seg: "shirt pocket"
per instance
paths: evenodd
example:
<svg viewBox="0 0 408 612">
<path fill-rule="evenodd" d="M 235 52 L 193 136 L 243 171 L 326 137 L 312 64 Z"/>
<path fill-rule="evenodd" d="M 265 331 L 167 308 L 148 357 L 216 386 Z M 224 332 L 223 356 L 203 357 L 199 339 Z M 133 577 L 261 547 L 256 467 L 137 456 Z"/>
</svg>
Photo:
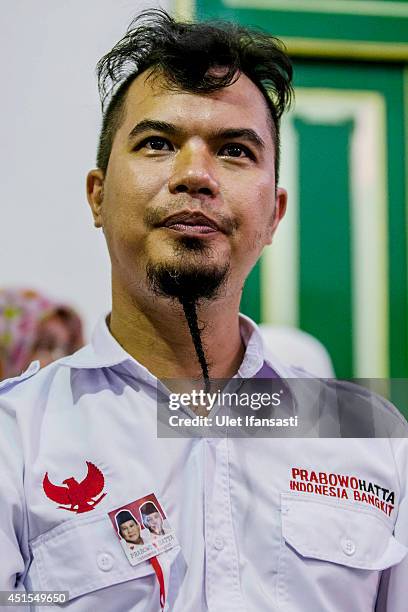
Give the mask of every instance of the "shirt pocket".
<svg viewBox="0 0 408 612">
<path fill-rule="evenodd" d="M 290 494 L 281 494 L 282 536 L 278 568 L 277 599 L 282 609 L 296 612 L 301 609 L 322 610 L 329 612 L 357 612 L 374 610 L 381 571 L 399 563 L 407 555 L 408 549 L 395 539 L 386 520 L 372 512 L 346 502 L 323 500 L 319 501 Z"/>
<path fill-rule="evenodd" d="M 26 586 L 33 590 L 50 591 L 68 591 L 70 601 L 69 608 L 74 610 L 107 609 L 114 611 L 156 612 L 160 610 L 158 581 L 152 565 L 148 560 L 134 566 L 129 563 L 108 517 L 106 515 L 70 520 L 52 529 L 31 542 L 33 559 L 30 568 Z M 174 572 L 176 552 L 174 549 L 165 553 L 170 572 Z M 164 556 L 160 555 L 159 560 Z"/>
</svg>

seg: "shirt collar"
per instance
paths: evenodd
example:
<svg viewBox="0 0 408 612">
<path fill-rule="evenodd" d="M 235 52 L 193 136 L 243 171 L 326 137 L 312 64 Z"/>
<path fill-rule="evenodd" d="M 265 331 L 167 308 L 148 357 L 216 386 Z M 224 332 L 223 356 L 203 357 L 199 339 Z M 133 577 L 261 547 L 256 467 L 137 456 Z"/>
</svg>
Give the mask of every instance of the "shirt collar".
<svg viewBox="0 0 408 612">
<path fill-rule="evenodd" d="M 247 316 L 240 314 L 239 317 L 239 321 L 241 337 L 246 348 L 243 360 L 237 374 L 237 377 L 244 378 L 251 378 L 262 368 L 264 361 L 264 347 L 262 338 L 258 326 Z"/>
<path fill-rule="evenodd" d="M 74 368 L 90 368 L 94 369 L 114 366 L 124 363 L 142 379 L 156 379 L 147 369 L 124 350 L 110 332 L 106 320 L 108 316 L 102 316 L 95 327 L 90 343 L 72 355 L 59 360 L 61 364 Z M 271 359 L 266 355 L 263 342 L 259 328 L 249 317 L 239 314 L 239 320 L 241 337 L 246 347 L 244 358 L 238 371 L 236 377 L 243 378 L 253 378 L 266 362 L 279 374 L 285 375 L 281 367 L 275 367 L 276 359 Z"/>
</svg>

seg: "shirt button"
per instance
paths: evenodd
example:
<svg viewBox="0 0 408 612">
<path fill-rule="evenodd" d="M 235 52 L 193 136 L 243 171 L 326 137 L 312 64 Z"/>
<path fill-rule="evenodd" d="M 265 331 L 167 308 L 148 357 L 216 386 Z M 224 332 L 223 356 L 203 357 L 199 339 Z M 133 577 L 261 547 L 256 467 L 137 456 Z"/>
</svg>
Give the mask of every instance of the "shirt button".
<svg viewBox="0 0 408 612">
<path fill-rule="evenodd" d="M 355 542 L 350 539 L 345 538 L 342 542 L 342 547 L 343 551 L 346 555 L 351 556 L 355 553 L 356 549 Z"/>
<path fill-rule="evenodd" d="M 217 536 L 214 541 L 214 547 L 219 551 L 223 550 L 225 543 L 223 538 L 219 536 Z"/>
<path fill-rule="evenodd" d="M 109 571 L 112 569 L 113 565 L 113 559 L 111 555 L 107 553 L 102 553 L 98 555 L 97 560 L 97 564 L 99 568 L 103 571 Z"/>
</svg>

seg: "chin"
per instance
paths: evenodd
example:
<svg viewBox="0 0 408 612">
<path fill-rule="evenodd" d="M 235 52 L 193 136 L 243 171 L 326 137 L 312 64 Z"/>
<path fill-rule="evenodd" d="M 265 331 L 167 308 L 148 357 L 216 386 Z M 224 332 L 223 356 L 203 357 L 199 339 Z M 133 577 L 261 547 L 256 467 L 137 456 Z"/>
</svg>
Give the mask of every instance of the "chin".
<svg viewBox="0 0 408 612">
<path fill-rule="evenodd" d="M 187 256 L 181 260 L 178 258 L 172 258 L 169 260 L 158 263 L 149 262 L 146 268 L 147 278 L 150 286 L 154 293 L 171 298 L 195 300 L 204 299 L 214 299 L 218 294 L 221 287 L 225 284 L 229 274 L 229 263 L 221 263 L 217 264 L 213 262 L 203 261 L 200 256 L 199 260 Z"/>
</svg>

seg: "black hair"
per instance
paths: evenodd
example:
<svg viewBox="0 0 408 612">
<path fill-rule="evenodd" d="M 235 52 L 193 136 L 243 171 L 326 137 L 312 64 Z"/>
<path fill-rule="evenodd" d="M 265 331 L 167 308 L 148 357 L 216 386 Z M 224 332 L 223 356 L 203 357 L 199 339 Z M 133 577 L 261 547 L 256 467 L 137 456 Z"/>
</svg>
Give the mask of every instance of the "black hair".
<svg viewBox="0 0 408 612">
<path fill-rule="evenodd" d="M 196 301 L 180 298 L 180 302 L 183 308 L 184 312 L 189 328 L 190 333 L 198 360 L 202 371 L 205 385 L 205 390 L 206 392 L 210 391 L 209 369 L 204 350 L 201 337 L 201 331 L 198 324 Z"/>
<path fill-rule="evenodd" d="M 124 522 L 131 520 L 135 522 L 137 522 L 134 516 L 127 510 L 121 510 L 115 517 L 116 523 L 118 527 L 119 531 L 121 526 Z"/>
<path fill-rule="evenodd" d="M 151 502 L 145 502 L 140 508 L 141 513 L 146 516 L 156 512 L 159 512 L 159 514 L 161 514 L 155 504 Z"/>
<path fill-rule="evenodd" d="M 267 33 L 228 22 L 218 21 L 208 21 L 196 23 L 178 22 L 162 9 L 151 9 L 143 12 L 131 22 L 125 35 L 97 64 L 98 82 L 103 114 L 103 119 L 97 154 L 97 166 L 106 172 L 115 134 L 123 118 L 125 97 L 130 85 L 139 74 L 149 70 L 148 78 L 164 75 L 167 87 L 197 93 L 210 93 L 233 84 L 242 73 L 252 80 L 263 95 L 271 116 L 271 125 L 275 146 L 275 168 L 276 184 L 278 180 L 280 149 L 279 124 L 282 113 L 289 107 L 293 93 L 292 84 L 292 67 L 282 42 Z M 215 72 L 211 68 L 226 68 Z"/>
<path fill-rule="evenodd" d="M 149 263 L 146 268 L 148 282 L 153 292 L 157 295 L 177 299 L 182 306 L 199 364 L 202 370 L 206 391 L 210 391 L 209 368 L 205 355 L 197 314 L 197 307 L 202 300 L 210 300 L 215 298 L 226 281 L 229 274 L 229 264 L 215 269 L 206 270 L 205 268 L 188 270 L 188 269 L 181 270 L 160 264 L 156 265 Z M 194 250 L 199 245 L 186 241 L 184 247 Z"/>
</svg>

